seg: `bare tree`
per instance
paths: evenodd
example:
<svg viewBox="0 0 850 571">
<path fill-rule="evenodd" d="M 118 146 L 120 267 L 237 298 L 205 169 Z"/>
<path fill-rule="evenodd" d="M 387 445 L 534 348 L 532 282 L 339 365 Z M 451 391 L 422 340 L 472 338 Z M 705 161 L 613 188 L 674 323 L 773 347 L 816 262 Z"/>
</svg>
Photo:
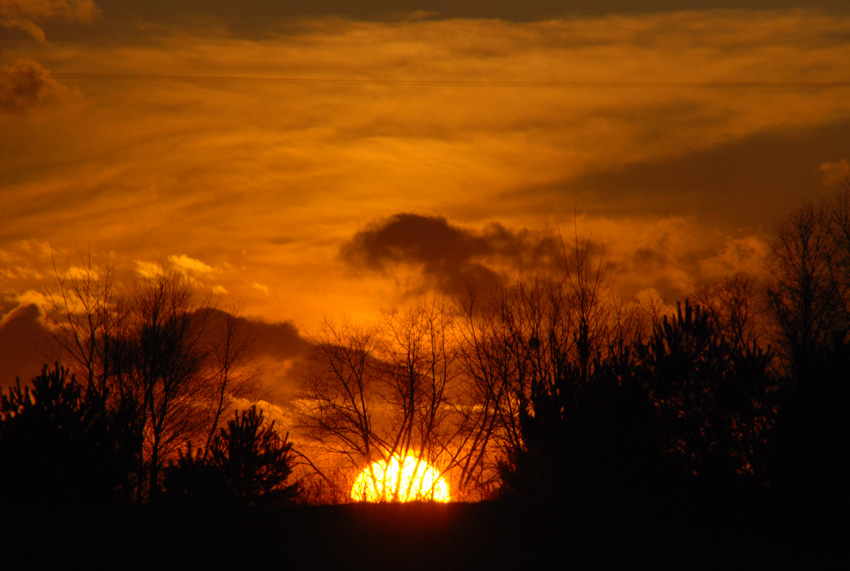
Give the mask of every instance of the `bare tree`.
<svg viewBox="0 0 850 571">
<path fill-rule="evenodd" d="M 795 378 L 805 369 L 821 348 L 827 346 L 835 333 L 847 327 L 847 279 L 840 272 L 842 252 L 840 238 L 843 201 L 837 203 L 805 204 L 779 224 L 768 262 L 770 281 L 767 291 L 768 308 L 779 330 L 779 345 L 784 348 Z"/>
<path fill-rule="evenodd" d="M 134 353 L 130 336 L 130 300 L 119 288 L 115 279 L 115 268 L 108 257 L 98 259 L 89 251 L 85 254 L 78 252 L 77 266 L 68 261 L 62 271 L 54 260 L 57 289 L 47 291 L 51 303 L 46 316 L 50 323 L 58 351 L 54 357 L 67 363 L 71 371 L 80 379 L 86 399 L 106 421 L 110 437 L 122 460 L 122 466 L 111 467 L 123 474 L 123 481 L 116 493 L 123 497 L 140 499 L 144 481 L 143 436 L 145 421 L 145 412 L 134 377 Z"/>
<path fill-rule="evenodd" d="M 733 350 L 747 352 L 760 343 L 765 334 L 766 324 L 761 320 L 759 284 L 751 274 L 738 273 L 734 275 L 723 278 L 712 284 L 699 288 L 692 297 L 710 316 L 722 338 Z"/>
<path fill-rule="evenodd" d="M 300 454 L 316 471 L 331 488 L 340 487 L 339 483 L 320 467 L 331 464 L 328 457 L 344 457 L 351 466 L 370 463 L 379 456 L 380 445 L 375 428 L 374 407 L 379 398 L 377 386 L 379 374 L 374 354 L 377 348 L 376 334 L 373 330 L 358 328 L 348 323 L 337 325 L 327 322 L 314 340 L 314 348 L 309 357 L 309 365 L 301 377 L 302 391 L 298 399 L 302 407 L 299 413 L 299 429 L 318 446 L 318 450 Z"/>
<path fill-rule="evenodd" d="M 47 292 L 52 304 L 48 317 L 53 319 L 55 339 L 63 351 L 63 357 L 68 359 L 86 385 L 86 391 L 106 402 L 113 379 L 122 375 L 122 349 L 120 339 L 125 328 L 128 312 L 125 299 L 119 295 L 115 282 L 115 269 L 108 258 L 97 263 L 89 250 L 86 254 L 78 252 L 79 265 L 73 266 L 69 260 L 64 271 L 60 271 L 54 258 L 54 268 L 58 289 Z"/>
<path fill-rule="evenodd" d="M 602 378 L 613 378 L 631 359 L 630 347 L 641 331 L 639 320 L 607 293 L 605 252 L 594 252 L 590 241 L 577 239 L 572 249 L 563 248 L 563 264 L 560 275 L 521 279 L 481 303 L 472 296 L 467 304 L 462 328 L 462 362 L 475 405 L 468 410 L 470 424 L 476 426 L 475 437 L 481 440 L 477 457 L 480 480 L 492 488 L 505 482 L 508 473 L 516 471 L 524 458 L 543 453 L 559 431 L 568 430 L 577 406 Z"/>
<path fill-rule="evenodd" d="M 832 279 L 835 285 L 835 295 L 841 299 L 840 306 L 841 318 L 846 328 L 850 323 L 850 176 L 847 176 L 843 184 L 843 190 L 837 194 L 829 204 L 828 213 L 829 232 L 834 251 L 831 260 Z"/>
<path fill-rule="evenodd" d="M 464 309 L 464 320 L 459 328 L 461 365 L 466 379 L 466 392 L 461 409 L 465 417 L 470 453 L 466 455 L 462 473 L 467 480 L 476 481 L 485 495 L 490 495 L 499 484 L 498 457 L 522 441 L 516 424 L 518 400 L 514 395 L 521 382 L 510 372 L 515 369 L 516 335 L 509 334 L 510 328 L 501 327 L 501 318 L 505 317 L 508 299 L 505 290 L 497 293 L 489 303 L 483 304 L 471 293 Z"/>
<path fill-rule="evenodd" d="M 383 326 L 382 360 L 386 368 L 388 403 L 400 413 L 391 448 L 385 452 L 394 457 L 404 458 L 410 455 L 440 468 L 445 475 L 454 474 L 453 485 L 455 496 L 464 495 L 467 476 L 463 471 L 470 450 L 466 417 L 459 411 L 462 404 L 462 382 L 457 360 L 457 341 L 454 334 L 455 308 L 446 302 L 430 301 L 413 304 L 387 314 Z"/>
<path fill-rule="evenodd" d="M 823 501 L 830 501 L 843 492 L 848 477 L 846 435 L 848 431 L 846 404 L 850 395 L 847 373 L 850 356 L 850 208 L 850 184 L 832 199 L 818 204 L 806 203 L 788 216 L 778 227 L 768 264 L 770 279 L 767 290 L 770 313 L 778 329 L 777 345 L 782 349 L 791 382 L 790 390 L 782 401 L 777 424 L 777 451 L 779 480 L 787 490 L 812 490 Z"/>
<path fill-rule="evenodd" d="M 204 458 L 208 456 L 212 442 L 221 423 L 222 417 L 235 399 L 242 398 L 255 392 L 257 369 L 251 365 L 249 351 L 253 340 L 236 308 L 225 311 L 209 307 L 194 310 L 193 315 L 195 319 L 204 321 L 204 344 L 207 349 L 207 376 L 205 402 L 211 404 L 205 408 L 206 414 L 207 436 L 200 455 Z"/>
<path fill-rule="evenodd" d="M 534 414 L 531 396 L 534 391 L 558 392 L 566 388 L 555 386 L 567 377 L 565 368 L 573 366 L 575 374 L 568 375 L 572 383 L 584 384 L 592 374 L 599 354 L 622 350 L 631 328 L 626 317 L 605 296 L 607 267 L 603 256 L 593 261 L 589 242 L 577 240 L 573 252 L 564 251 L 564 267 L 561 277 L 538 276 L 531 279 L 522 279 L 512 286 L 496 293 L 485 307 L 478 311 L 467 310 L 466 336 L 468 347 L 465 353 L 467 369 L 480 387 L 480 400 L 493 403 L 500 430 L 498 436 L 504 449 L 518 449 L 523 445 L 518 422 L 522 414 Z"/>
<path fill-rule="evenodd" d="M 175 452 L 186 440 L 199 435 L 201 420 L 196 404 L 204 388 L 203 364 L 209 355 L 201 344 L 205 321 L 194 319 L 191 312 L 192 292 L 185 280 L 176 274 L 163 274 L 147 281 L 137 293 L 131 324 L 136 351 L 134 374 L 140 393 L 146 417 L 144 434 L 145 456 L 148 461 L 150 494 L 155 494 L 158 488 L 159 474 L 166 458 Z"/>
<path fill-rule="evenodd" d="M 331 457 L 343 458 L 349 475 L 369 467 L 375 488 L 384 490 L 384 499 L 393 500 L 409 497 L 413 479 L 382 481 L 387 475 L 373 466 L 373 462 L 414 457 L 416 472 L 431 465 L 452 481 L 452 494 L 456 497 L 464 494 L 470 480 L 466 471 L 472 464 L 474 438 L 468 416 L 463 410 L 466 391 L 457 360 L 457 341 L 454 334 L 454 308 L 446 302 L 431 301 L 415 304 L 386 313 L 379 327 L 363 329 L 347 323 L 340 326 L 327 325 L 316 339 L 310 367 L 302 376 L 300 428 L 318 449 L 309 454 L 301 450 L 331 486 L 347 486 L 349 482 L 334 484 L 321 466 L 340 466 Z M 421 498 L 434 490 L 415 490 Z"/>
<path fill-rule="evenodd" d="M 52 294 L 53 306 L 51 313 L 58 343 L 72 367 L 86 382 L 87 395 L 116 419 L 114 429 L 120 432 L 138 448 L 136 495 L 140 498 L 158 494 L 162 466 L 181 448 L 192 442 L 206 455 L 223 413 L 235 397 L 246 388 L 250 379 L 246 366 L 248 340 L 241 328 L 241 321 L 234 315 L 211 308 L 210 300 L 197 298 L 186 276 L 163 268 L 158 274 L 145 280 L 131 292 L 120 292 L 116 286 L 114 269 L 108 259 L 97 265 L 90 254 L 81 258 L 82 265 L 57 273 L 58 291 Z"/>
</svg>

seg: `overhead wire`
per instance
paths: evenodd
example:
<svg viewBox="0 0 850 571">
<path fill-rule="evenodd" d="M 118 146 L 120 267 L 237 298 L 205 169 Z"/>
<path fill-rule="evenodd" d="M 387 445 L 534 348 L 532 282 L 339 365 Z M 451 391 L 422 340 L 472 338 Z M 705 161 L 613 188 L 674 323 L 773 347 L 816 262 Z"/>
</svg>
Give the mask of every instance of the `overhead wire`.
<svg viewBox="0 0 850 571">
<path fill-rule="evenodd" d="M 36 75 L 58 79 L 124 81 L 171 81 L 209 83 L 270 83 L 316 85 L 327 84 L 332 85 L 397 86 L 476 87 L 559 88 L 580 88 L 585 87 L 606 88 L 850 88 L 850 81 L 654 81 L 580 80 L 497 80 L 475 79 L 416 79 L 367 77 L 353 78 L 322 76 L 316 77 L 220 75 L 154 74 L 67 72 L 43 72 L 2 70 L 0 76 L 13 77 L 24 77 Z"/>
</svg>

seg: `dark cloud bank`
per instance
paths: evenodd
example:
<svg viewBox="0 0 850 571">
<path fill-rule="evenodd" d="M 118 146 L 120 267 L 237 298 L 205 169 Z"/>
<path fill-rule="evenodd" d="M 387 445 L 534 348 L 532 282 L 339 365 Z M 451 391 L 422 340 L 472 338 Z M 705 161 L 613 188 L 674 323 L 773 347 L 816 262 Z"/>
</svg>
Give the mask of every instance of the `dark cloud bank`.
<svg viewBox="0 0 850 571">
<path fill-rule="evenodd" d="M 253 318 L 237 317 L 238 323 L 238 329 L 249 343 L 249 355 L 253 357 L 267 357 L 278 360 L 286 359 L 300 356 L 309 348 L 309 342 L 302 337 L 297 327 L 289 321 L 272 323 Z M 218 331 L 222 330 L 223 320 L 229 316 L 228 312 L 213 308 L 204 308 L 198 311 L 210 326 L 210 331 L 213 335 Z"/>
<path fill-rule="evenodd" d="M 408 13 L 449 18 L 499 18 L 518 21 L 542 20 L 570 15 L 592 15 L 596 14 L 650 12 L 696 9 L 776 9 L 799 8 L 799 0 L 543 0 L 526 4 L 513 0 L 498 0 L 457 2 L 453 0 L 363 0 L 356 2 L 340 0 L 301 0 L 282 2 L 275 0 L 247 0 L 237 3 L 190 0 L 175 2 L 163 0 L 99 0 L 95 2 L 107 18 L 126 14 L 152 18 L 165 18 L 203 14 L 217 16 L 235 22 L 268 23 L 277 19 L 329 15 L 365 19 L 379 19 L 399 17 Z M 809 0 L 807 7 L 833 11 L 847 10 L 845 0 Z"/>
<path fill-rule="evenodd" d="M 43 366 L 59 358 L 60 354 L 53 338 L 43 321 L 40 309 L 34 304 L 25 304 L 12 309 L 0 320 L 0 387 L 13 386 L 18 376 L 23 381 L 28 381 L 39 373 Z M 248 343 L 248 358 L 268 358 L 278 361 L 295 358 L 304 354 L 309 347 L 309 342 L 303 338 L 295 325 L 289 322 L 270 323 L 257 319 L 238 317 L 238 329 Z M 229 314 L 219 309 L 203 308 L 196 314 L 206 320 L 208 334 L 214 335 L 222 330 L 223 320 Z"/>
<path fill-rule="evenodd" d="M 425 287 L 431 287 L 445 294 L 464 295 L 471 287 L 477 291 L 488 291 L 505 284 L 507 277 L 503 268 L 508 267 L 530 270 L 554 267 L 560 260 L 561 246 L 557 236 L 524 230 L 512 230 L 493 222 L 479 231 L 451 224 L 443 217 L 401 213 L 389 218 L 372 223 L 343 245 L 340 250 L 340 258 L 355 268 L 387 273 L 400 265 L 414 266 L 421 269 Z"/>
<path fill-rule="evenodd" d="M 0 69 L 0 115 L 17 115 L 26 113 L 38 108 L 59 102 L 69 97 L 70 92 L 66 87 L 52 79 L 48 70 L 36 62 L 25 59 L 20 59 L 10 66 Z"/>
<path fill-rule="evenodd" d="M 0 387 L 13 386 L 18 376 L 23 381 L 28 381 L 40 372 L 43 365 L 55 358 L 51 350 L 52 337 L 42 322 L 39 308 L 31 303 L 13 309 L 0 319 Z"/>
</svg>

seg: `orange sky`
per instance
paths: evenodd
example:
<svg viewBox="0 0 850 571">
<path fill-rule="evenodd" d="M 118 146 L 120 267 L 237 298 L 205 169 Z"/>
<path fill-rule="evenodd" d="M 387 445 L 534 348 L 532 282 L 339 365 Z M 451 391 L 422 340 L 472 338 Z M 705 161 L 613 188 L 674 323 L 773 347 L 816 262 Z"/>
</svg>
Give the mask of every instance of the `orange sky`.
<svg viewBox="0 0 850 571">
<path fill-rule="evenodd" d="M 109 255 L 122 272 L 144 275 L 154 262 L 175 265 L 226 304 L 237 303 L 247 317 L 310 332 L 326 317 L 368 319 L 385 307 L 425 293 L 456 293 L 467 280 L 496 284 L 509 268 L 543 265 L 556 227 L 606 245 L 613 279 L 627 299 L 657 291 L 670 304 L 704 280 L 759 265 L 773 224 L 802 199 L 828 196 L 833 182 L 850 172 L 850 15 L 826 1 L 819 9 L 650 11 L 570 14 L 556 11 L 516 18 L 502 3 L 494 14 L 413 14 L 404 2 L 395 11 L 373 2 L 374 14 L 277 13 L 261 27 L 263 1 L 252 2 L 251 20 L 229 22 L 227 13 L 204 14 L 198 1 L 192 13 L 123 12 L 112 2 L 81 0 L 0 0 L 0 315 L 1 355 L 10 361 L 32 347 L 39 313 L 26 310 L 54 280 L 51 255 L 63 262 L 78 249 Z M 22 373 L 6 370 L 2 382 Z"/>
</svg>

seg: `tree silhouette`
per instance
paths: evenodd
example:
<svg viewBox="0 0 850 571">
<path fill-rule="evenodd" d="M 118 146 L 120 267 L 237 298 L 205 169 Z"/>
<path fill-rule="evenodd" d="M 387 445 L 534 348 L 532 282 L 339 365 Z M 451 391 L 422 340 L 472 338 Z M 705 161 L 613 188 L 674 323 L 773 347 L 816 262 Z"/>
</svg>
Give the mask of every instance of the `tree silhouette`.
<svg viewBox="0 0 850 571">
<path fill-rule="evenodd" d="M 636 316 L 623 311 L 607 293 L 604 260 L 592 261 L 587 242 L 578 242 L 568 258 L 566 248 L 561 276 L 554 278 L 540 277 L 521 281 L 501 291 L 477 313 L 470 311 L 465 336 L 464 360 L 479 401 L 492 423 L 490 437 L 502 454 L 499 470 L 502 496 L 536 501 L 601 499 L 615 500 L 647 485 L 660 447 L 649 430 L 650 409 L 647 392 L 634 375 L 632 342 L 638 331 Z"/>
<path fill-rule="evenodd" d="M 351 475 L 381 461 L 402 460 L 410 455 L 434 467 L 450 478 L 451 494 L 456 498 L 478 491 L 482 439 L 476 437 L 481 427 L 462 411 L 471 409 L 475 403 L 469 401 L 458 362 L 458 342 L 453 333 L 454 308 L 445 303 L 431 301 L 388 312 L 379 326 L 370 328 L 327 324 L 316 338 L 307 366 L 301 371 L 298 428 L 311 440 L 298 451 L 312 464 L 343 468 L 348 474 L 338 482 L 322 469 L 315 470 L 338 499 L 348 499 L 353 479 Z M 383 486 L 374 473 L 372 485 L 377 489 L 391 490 L 398 486 Z"/>
<path fill-rule="evenodd" d="M 809 369 L 818 358 L 818 352 L 830 342 L 833 332 L 847 327 L 847 280 L 836 273 L 839 250 L 830 227 L 829 205 L 806 203 L 778 225 L 777 236 L 773 242 L 768 265 L 771 277 L 767 290 L 768 307 L 778 328 L 779 344 L 784 350 L 794 382 L 809 376 Z"/>
<path fill-rule="evenodd" d="M 657 412 L 657 420 L 665 441 L 664 454 L 675 462 L 685 485 L 692 489 L 694 485 L 718 489 L 727 488 L 740 476 L 763 470 L 766 452 L 766 442 L 773 418 L 770 393 L 776 388 L 777 381 L 770 371 L 772 355 L 755 344 L 734 346 L 727 343 L 709 313 L 686 301 L 684 307 L 679 305 L 676 315 L 656 324 L 649 339 L 638 346 L 640 372 Z"/>
<path fill-rule="evenodd" d="M 835 498 L 842 495 L 850 472 L 850 448 L 847 437 L 850 429 L 844 409 L 850 395 L 850 383 L 847 375 L 850 350 L 850 186 L 829 200 L 818 204 L 806 203 L 787 217 L 779 226 L 768 263 L 771 274 L 767 292 L 770 312 L 778 330 L 777 341 L 786 358 L 790 385 L 780 408 L 775 476 L 785 492 L 807 503 L 817 497 L 815 504 L 822 506 L 833 503 Z"/>
<path fill-rule="evenodd" d="M 103 409 L 84 392 L 83 387 L 67 369 L 57 364 L 50 370 L 45 365 L 42 374 L 32 380 L 31 386 L 19 383 L 0 398 L 0 487 L 8 502 L 48 507 L 55 506 L 104 504 L 114 499 L 129 487 L 136 450 L 133 440 L 114 430 L 120 423 L 120 410 L 111 416 L 103 415 Z"/>
<path fill-rule="evenodd" d="M 177 459 L 170 462 L 163 470 L 163 492 L 169 502 L 190 507 L 197 508 L 223 505 L 232 500 L 233 495 L 228 488 L 220 472 L 207 456 L 203 455 L 203 449 L 193 448 L 190 442 L 186 449 L 179 452 Z"/>
<path fill-rule="evenodd" d="M 205 456 L 201 449 L 194 449 L 190 446 L 165 468 L 164 491 L 171 500 L 196 506 L 206 504 L 220 505 L 234 502 L 247 505 L 291 503 L 299 496 L 300 487 L 298 483 L 290 484 L 285 483 L 292 473 L 293 456 L 288 435 L 281 437 L 274 422 L 266 421 L 263 412 L 253 406 L 243 411 L 236 411 L 233 418 L 216 435 L 211 445 L 209 455 Z"/>
<path fill-rule="evenodd" d="M 553 339 L 556 328 L 546 328 L 547 359 L 544 368 L 535 360 L 525 373 L 529 378 L 527 392 L 517 393 L 516 432 L 519 444 L 509 450 L 501 470 L 503 495 L 543 500 L 621 500 L 663 494 L 692 495 L 696 493 L 727 491 L 766 481 L 768 441 L 773 421 L 774 396 L 778 381 L 771 371 L 772 354 L 756 344 L 731 343 L 710 314 L 686 302 L 672 318 L 667 316 L 654 324 L 652 333 L 645 341 L 635 338 L 619 350 L 580 350 L 584 339 L 580 319 L 573 337 L 577 346 L 573 352 L 559 352 L 568 331 Z M 541 343 L 535 335 L 529 343 L 529 351 L 538 351 Z"/>
<path fill-rule="evenodd" d="M 635 377 L 632 363 L 604 360 L 598 356 L 590 374 L 582 379 L 577 366 L 564 368 L 551 386 L 537 384 L 532 388 L 528 408 L 520 409 L 519 427 L 523 446 L 510 452 L 501 467 L 502 485 L 501 494 L 506 497 L 545 503 L 553 501 L 621 503 L 630 499 L 653 495 L 663 476 L 658 461 L 662 443 L 652 428 L 652 411 L 647 392 Z"/>
<path fill-rule="evenodd" d="M 378 327 L 328 326 L 315 339 L 309 366 L 302 369 L 298 429 L 322 451 L 317 457 L 298 452 L 347 497 L 353 474 L 374 461 L 411 454 L 448 472 L 454 498 L 488 497 L 500 484 L 502 496 L 537 502 L 623 501 L 641 496 L 711 497 L 773 485 L 800 499 L 815 495 L 822 504 L 837 496 L 847 479 L 848 422 L 843 410 L 850 397 L 850 197 L 849 191 L 821 204 L 805 204 L 779 224 L 762 290 L 753 276 L 736 275 L 697 291 L 698 304 L 686 300 L 674 314 L 654 317 L 650 327 L 608 295 L 604 260 L 592 258 L 589 243 L 578 241 L 559 274 L 520 279 L 483 302 L 472 297 L 463 309 L 448 303 L 419 303 L 386 313 Z M 119 296 L 109 267 L 95 271 L 90 259 L 88 269 L 63 276 L 51 316 L 70 368 L 58 365 L 0 395 L 0 486 L 12 503 L 41 502 L 46 505 L 100 504 L 120 499 L 147 502 L 163 489 L 169 498 L 190 503 L 268 504 L 292 501 L 301 486 L 288 483 L 294 463 L 292 445 L 256 407 L 240 412 L 220 427 L 241 383 L 245 342 L 238 329 L 239 319 L 199 304 L 188 280 L 166 271 Z M 763 343 L 772 333 L 777 352 Z"/>
<path fill-rule="evenodd" d="M 262 411 L 257 410 L 256 405 L 242 412 L 236 411 L 234 419 L 228 421 L 227 426 L 221 429 L 213 444 L 211 464 L 219 471 L 226 486 L 233 495 L 240 500 L 248 503 L 267 502 L 289 502 L 298 494 L 298 484 L 285 484 L 292 471 L 293 457 L 291 453 L 292 444 L 288 440 L 288 435 L 281 438 L 273 421 L 266 423 Z"/>
<path fill-rule="evenodd" d="M 90 402 L 99 406 L 103 417 L 119 419 L 113 430 L 124 440 L 132 440 L 138 452 L 135 461 L 135 496 L 142 501 L 154 501 L 160 490 L 162 467 L 175 457 L 186 441 L 191 441 L 207 455 L 221 418 L 233 399 L 248 390 L 250 378 L 245 362 L 247 341 L 235 316 L 210 308 L 210 300 L 199 300 L 190 282 L 181 274 L 161 268 L 159 273 L 144 280 L 132 292 L 118 291 L 114 281 L 114 270 L 108 261 L 97 266 L 90 255 L 81 259 L 82 267 L 61 275 L 57 269 L 58 291 L 53 293 L 52 317 L 57 340 L 72 368 L 84 382 L 83 391 Z"/>
</svg>

